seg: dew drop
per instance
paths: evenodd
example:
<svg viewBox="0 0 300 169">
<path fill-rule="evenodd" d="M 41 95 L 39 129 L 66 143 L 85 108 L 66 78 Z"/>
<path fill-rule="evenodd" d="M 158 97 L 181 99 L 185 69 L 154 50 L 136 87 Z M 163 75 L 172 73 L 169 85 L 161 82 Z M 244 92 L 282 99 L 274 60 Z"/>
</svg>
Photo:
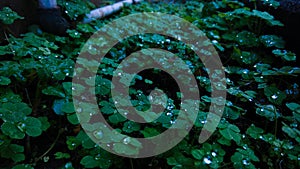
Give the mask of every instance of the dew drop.
<svg viewBox="0 0 300 169">
<path fill-rule="evenodd" d="M 271 96 L 271 98 L 275 100 L 276 98 L 277 100 L 278 96 L 274 94 L 274 95 Z"/>
<path fill-rule="evenodd" d="M 97 130 L 99 131 L 94 131 L 93 135 L 94 135 L 96 139 L 102 139 L 103 138 L 103 134 L 102 130 Z"/>
<path fill-rule="evenodd" d="M 127 137 L 123 139 L 123 143 L 126 144 L 128 144 L 130 141 L 130 137 Z"/>
<path fill-rule="evenodd" d="M 249 72 L 249 70 L 245 69 L 241 72 L 244 74 L 248 74 Z"/>
<path fill-rule="evenodd" d="M 204 161 L 205 164 L 211 164 L 213 162 L 211 160 L 205 157 L 203 161 Z"/>
<path fill-rule="evenodd" d="M 77 114 L 78 113 L 81 113 L 82 111 L 82 107 L 81 109 L 80 107 L 76 109 Z"/>
<path fill-rule="evenodd" d="M 205 124 L 207 121 L 206 120 L 202 120 L 201 123 L 201 124 Z"/>
<path fill-rule="evenodd" d="M 67 169 L 72 168 L 73 168 L 72 165 L 72 164 L 73 163 L 69 162 L 67 163 L 66 163 L 64 167 Z"/>
<path fill-rule="evenodd" d="M 298 124 L 297 123 L 293 123 L 292 122 L 291 127 L 297 128 L 298 126 Z"/>
<path fill-rule="evenodd" d="M 150 95 L 149 97 L 148 95 L 149 101 L 153 101 L 153 96 Z"/>
<path fill-rule="evenodd" d="M 245 158 L 243 161 L 242 159 L 242 163 L 245 165 L 250 165 L 250 164 Z"/>
<path fill-rule="evenodd" d="M 94 158 L 96 160 L 100 160 L 101 158 L 101 154 L 97 154 Z"/>
</svg>

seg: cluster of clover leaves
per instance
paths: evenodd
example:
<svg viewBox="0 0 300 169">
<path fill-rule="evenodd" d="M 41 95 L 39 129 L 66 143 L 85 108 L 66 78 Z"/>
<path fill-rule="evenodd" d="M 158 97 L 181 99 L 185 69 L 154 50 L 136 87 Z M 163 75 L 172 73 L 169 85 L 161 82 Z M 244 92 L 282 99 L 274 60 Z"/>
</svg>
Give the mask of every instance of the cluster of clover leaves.
<svg viewBox="0 0 300 169">
<path fill-rule="evenodd" d="M 0 10 L 0 20 L 5 38 L 0 47 L 0 150 L 1 168 L 25 169 L 40 168 L 97 168 L 159 168 L 187 169 L 192 168 L 300 168 L 300 126 L 299 79 L 300 68 L 295 66 L 296 56 L 293 52 L 285 50 L 285 41 L 273 30 L 285 26 L 266 11 L 248 8 L 241 2 L 232 0 L 214 1 L 189 1 L 185 4 L 143 3 L 127 6 L 120 12 L 108 18 L 85 24 L 79 22 L 90 9 L 95 6 L 84 0 L 58 0 L 65 16 L 74 24 L 67 32 L 67 36 L 57 36 L 41 31 L 37 25 L 30 26 L 28 32 L 17 37 L 11 36 L 9 27 L 15 20 L 24 18 L 7 7 Z M 206 69 L 190 48 L 185 44 L 177 40 L 157 34 L 145 34 L 124 39 L 111 50 L 101 64 L 97 75 L 96 84 L 100 84 L 96 91 L 101 111 L 111 126 L 121 133 L 136 137 L 150 137 L 158 134 L 169 128 L 176 119 L 179 108 L 177 90 L 168 88 L 175 81 L 160 70 L 154 70 L 138 75 L 132 83 L 130 90 L 132 104 L 139 110 L 147 109 L 149 102 L 146 91 L 161 82 L 163 90 L 169 90 L 170 95 L 165 112 L 153 123 L 145 125 L 127 120 L 117 112 L 111 97 L 111 77 L 121 60 L 134 51 L 152 47 L 166 49 L 183 59 L 193 72 L 198 82 L 201 94 L 201 105 L 195 125 L 188 136 L 175 147 L 164 154 L 144 159 L 129 159 L 114 155 L 102 149 L 91 140 L 80 127 L 72 100 L 72 79 L 75 62 L 82 46 L 91 35 L 105 24 L 117 18 L 139 12 L 161 12 L 178 16 L 192 23 L 204 32 L 218 51 L 226 73 L 226 79 L 228 95 L 223 116 L 216 130 L 210 139 L 202 145 L 197 140 L 202 127 L 206 122 L 206 117 L 210 103 L 219 101 L 210 98 L 211 89 L 210 80 L 207 76 Z M 134 154 L 139 152 L 138 144 L 128 144 L 131 146 L 119 146 L 113 147 L 115 151 Z M 266 0 L 265 5 L 275 9 L 279 4 L 275 0 Z M 83 109 L 88 112 L 95 112 L 87 105 Z M 91 63 L 82 61 L 81 64 L 91 68 Z M 75 90 L 84 90 L 83 86 L 78 85 Z M 102 133 L 94 132 L 95 137 L 101 137 Z M 88 52 L 93 55 L 98 53 L 92 49 Z M 153 76 L 158 76 L 160 80 L 156 82 Z M 84 83 L 89 84 L 89 78 Z"/>
</svg>

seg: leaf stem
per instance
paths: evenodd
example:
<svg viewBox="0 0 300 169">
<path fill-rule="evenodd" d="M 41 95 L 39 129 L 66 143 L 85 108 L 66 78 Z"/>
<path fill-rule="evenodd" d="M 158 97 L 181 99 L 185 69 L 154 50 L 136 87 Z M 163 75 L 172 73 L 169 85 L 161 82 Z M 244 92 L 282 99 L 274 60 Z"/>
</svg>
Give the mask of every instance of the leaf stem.
<svg viewBox="0 0 300 169">
<path fill-rule="evenodd" d="M 130 159 L 131 169 L 135 169 L 134 168 L 133 164 L 132 159 Z"/>
<path fill-rule="evenodd" d="M 61 128 L 58 133 L 56 138 L 49 148 L 48 147 L 47 151 L 42 154 L 42 155 L 35 159 L 34 164 L 35 164 L 40 160 L 53 149 L 58 140 L 60 136 L 64 131 L 64 130 L 65 129 Z"/>
<path fill-rule="evenodd" d="M 276 111 L 276 106 L 273 111 L 274 111 L 275 121 L 275 130 L 274 135 L 276 139 L 277 135 L 278 121 Z"/>
</svg>

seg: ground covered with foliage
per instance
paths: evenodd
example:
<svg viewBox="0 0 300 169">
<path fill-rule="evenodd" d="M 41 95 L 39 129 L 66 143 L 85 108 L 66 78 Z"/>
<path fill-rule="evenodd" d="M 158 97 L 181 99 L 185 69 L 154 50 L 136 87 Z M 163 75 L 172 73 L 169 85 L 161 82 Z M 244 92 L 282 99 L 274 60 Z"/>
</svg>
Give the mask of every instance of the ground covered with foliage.
<svg viewBox="0 0 300 169">
<path fill-rule="evenodd" d="M 229 0 L 205 2 L 189 1 L 184 4 L 168 3 L 141 3 L 125 7 L 122 11 L 110 17 L 85 24 L 79 22 L 94 6 L 82 0 L 59 0 L 65 16 L 72 25 L 65 36 L 57 36 L 44 32 L 35 25 L 30 26 L 28 33 L 15 38 L 5 28 L 6 40 L 0 47 L 0 150 L 1 168 L 25 169 L 40 168 L 99 168 L 106 169 L 129 168 L 133 169 L 144 168 L 154 169 L 228 168 L 300 168 L 300 129 L 299 77 L 300 69 L 296 62 L 296 54 L 285 49 L 285 41 L 276 32 L 284 25 L 267 12 L 245 7 L 242 3 Z M 142 71 L 130 90 L 133 105 L 142 110 L 150 104 L 147 98 L 149 90 L 159 86 L 169 95 L 168 106 L 163 114 L 153 123 L 144 125 L 127 120 L 116 112 L 110 93 L 111 77 L 119 62 L 133 52 L 147 48 L 160 48 L 168 50 L 183 59 L 194 73 L 200 89 L 201 97 L 200 108 L 196 122 L 189 135 L 174 148 L 160 155 L 142 159 L 133 159 L 116 156 L 102 149 L 89 139 L 79 124 L 72 102 L 72 79 L 75 62 L 82 46 L 93 33 L 112 20 L 137 12 L 161 12 L 178 16 L 192 23 L 205 33 L 217 50 L 222 61 L 225 70 L 228 95 L 223 116 L 216 130 L 207 142 L 199 144 L 197 139 L 206 119 L 210 102 L 218 102 L 210 98 L 211 89 L 210 82 L 203 64 L 195 58 L 195 53 L 185 44 L 178 40 L 155 34 L 148 34 L 131 37 L 122 41 L 109 51 L 107 58 L 99 67 L 98 82 L 102 86 L 96 90 L 99 101 L 99 107 L 110 125 L 122 133 L 135 137 L 147 137 L 155 135 L 169 128 L 175 121 L 180 109 L 177 96 L 178 88 L 170 88 L 176 82 L 167 74 L 157 70 Z M 0 10 L 0 20 L 2 25 L 12 24 L 14 20 L 23 18 L 7 8 Z M 132 149 L 125 149 L 129 153 L 138 153 L 138 147 L 132 143 Z M 275 1 L 266 1 L 271 9 L 278 5 Z M 117 146 L 115 151 L 121 151 L 122 146 Z"/>
</svg>

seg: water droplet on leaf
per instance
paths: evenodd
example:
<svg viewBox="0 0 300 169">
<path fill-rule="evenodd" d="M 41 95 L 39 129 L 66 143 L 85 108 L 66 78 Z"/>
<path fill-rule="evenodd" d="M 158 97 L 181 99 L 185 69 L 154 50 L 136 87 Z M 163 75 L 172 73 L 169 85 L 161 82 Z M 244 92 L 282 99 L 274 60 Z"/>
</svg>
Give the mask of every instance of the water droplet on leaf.
<svg viewBox="0 0 300 169">
<path fill-rule="evenodd" d="M 204 161 L 205 164 L 211 164 L 212 162 L 210 159 L 205 157 L 203 161 Z"/>
<path fill-rule="evenodd" d="M 94 131 L 93 135 L 94 135 L 96 139 L 102 139 L 103 138 L 103 134 L 102 130 L 97 130 L 99 131 Z"/>
<path fill-rule="evenodd" d="M 242 163 L 245 165 L 249 165 L 250 163 L 245 159 L 241 161 L 243 162 Z"/>
<path fill-rule="evenodd" d="M 123 139 L 123 143 L 126 144 L 128 144 L 130 141 L 130 137 L 127 137 Z"/>
</svg>

